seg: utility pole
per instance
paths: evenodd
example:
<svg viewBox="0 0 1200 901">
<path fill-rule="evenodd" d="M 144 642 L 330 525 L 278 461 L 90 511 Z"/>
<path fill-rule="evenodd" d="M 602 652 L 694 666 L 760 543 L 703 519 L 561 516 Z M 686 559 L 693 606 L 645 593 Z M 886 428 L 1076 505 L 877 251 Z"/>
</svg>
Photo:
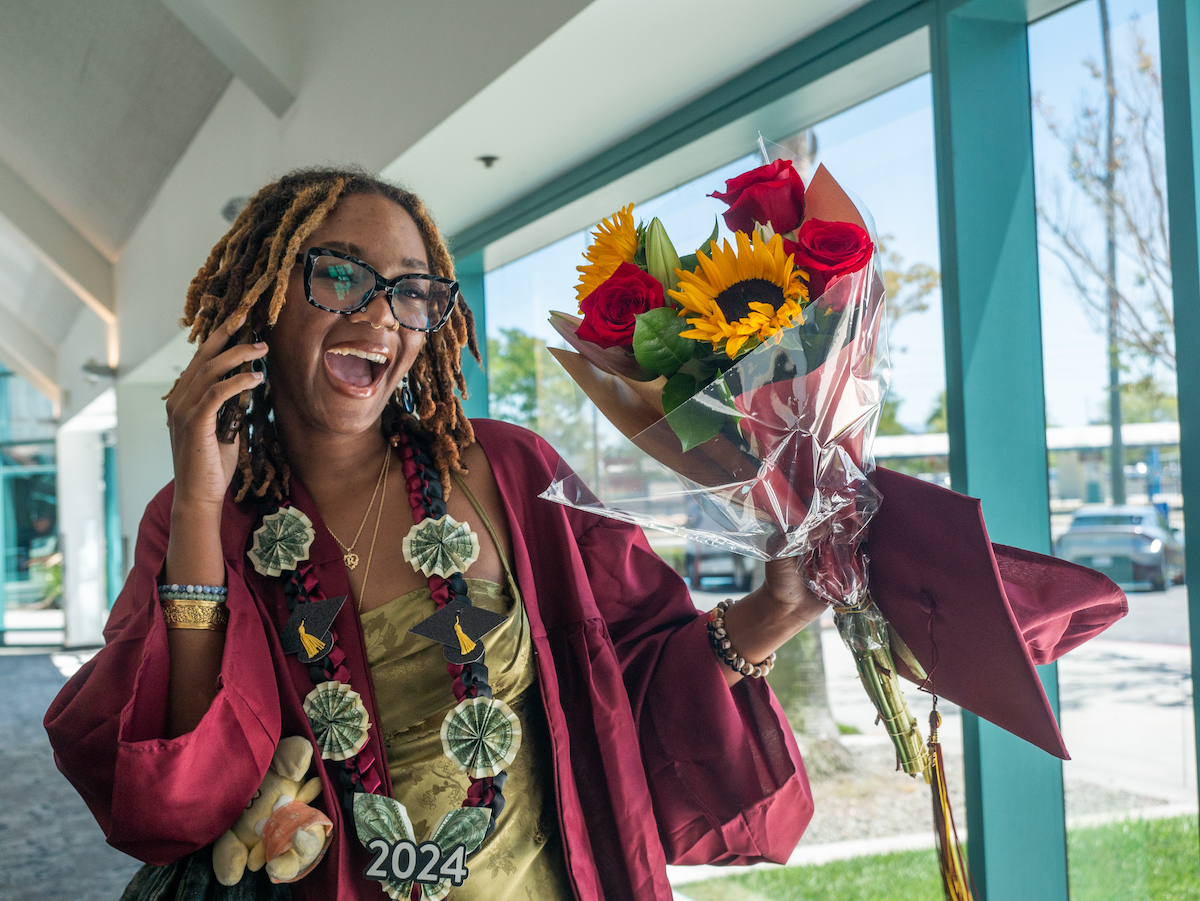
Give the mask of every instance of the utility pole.
<svg viewBox="0 0 1200 901">
<path fill-rule="evenodd" d="M 1115 183 L 1116 166 L 1115 151 L 1115 108 L 1116 92 L 1114 79 L 1110 29 L 1107 0 L 1098 0 L 1103 50 L 1106 105 L 1104 208 L 1106 251 L 1106 272 L 1109 375 L 1109 415 L 1112 431 L 1110 454 L 1110 475 L 1112 504 L 1124 504 L 1126 499 L 1124 476 L 1124 451 L 1123 447 L 1119 350 L 1118 343 L 1119 297 L 1116 284 Z"/>
</svg>

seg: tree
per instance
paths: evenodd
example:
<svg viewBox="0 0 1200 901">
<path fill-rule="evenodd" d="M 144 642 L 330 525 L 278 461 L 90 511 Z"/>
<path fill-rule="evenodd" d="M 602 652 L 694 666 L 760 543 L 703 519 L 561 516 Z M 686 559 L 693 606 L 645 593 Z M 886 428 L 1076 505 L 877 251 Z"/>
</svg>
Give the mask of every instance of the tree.
<svg viewBox="0 0 1200 901">
<path fill-rule="evenodd" d="M 889 394 L 881 413 L 877 430 L 877 434 L 884 435 L 898 435 L 909 434 L 910 430 L 897 420 L 897 412 L 902 401 L 900 397 L 893 394 Z"/>
<path fill-rule="evenodd" d="M 1150 374 L 1134 380 L 1123 382 L 1121 386 L 1121 401 L 1123 422 L 1130 423 L 1169 422 L 1178 420 L 1178 406 L 1177 397 L 1166 390 Z M 1109 424 L 1110 420 L 1107 416 L 1102 416 L 1094 420 L 1092 424 Z"/>
<path fill-rule="evenodd" d="M 1121 435 L 1123 389 L 1121 385 L 1122 360 L 1164 365 L 1172 371 L 1176 365 L 1162 117 L 1162 83 L 1158 65 L 1135 23 L 1130 23 L 1130 48 L 1123 61 L 1114 61 L 1107 0 L 1098 0 L 1103 60 L 1084 62 L 1097 88 L 1068 125 L 1062 125 L 1040 95 L 1034 103 L 1050 131 L 1068 151 L 1068 178 L 1075 191 L 1065 193 L 1060 183 L 1050 192 L 1040 192 L 1037 207 L 1040 245 L 1062 262 L 1073 290 L 1096 329 L 1107 334 L 1109 371 L 1109 422 L 1114 425 L 1111 459 L 1124 459 Z M 1123 469 L 1111 468 L 1113 501 L 1124 502 Z M 1102 222 L 1103 238 L 1097 241 L 1095 221 Z M 1077 211 L 1073 202 L 1082 197 L 1086 209 Z M 1043 201 L 1043 194 L 1052 194 L 1052 202 Z"/>
<path fill-rule="evenodd" d="M 904 257 L 890 245 L 896 239 L 892 234 L 878 235 L 879 254 L 882 265 L 882 277 L 886 294 L 889 325 L 894 325 L 903 317 L 912 313 L 925 312 L 929 309 L 928 297 L 940 284 L 940 273 L 936 268 L 925 263 L 906 264 Z"/>
<path fill-rule="evenodd" d="M 946 392 L 943 388 L 935 402 L 934 406 L 926 420 L 926 428 L 928 432 L 937 433 L 943 433 L 948 432 L 947 409 Z"/>
<path fill-rule="evenodd" d="M 531 429 L 549 441 L 576 471 L 595 475 L 604 450 L 603 435 L 597 427 L 594 410 L 573 381 L 547 351 L 546 342 L 517 328 L 501 329 L 500 338 L 488 338 L 488 364 L 489 406 L 493 416 Z"/>
</svg>

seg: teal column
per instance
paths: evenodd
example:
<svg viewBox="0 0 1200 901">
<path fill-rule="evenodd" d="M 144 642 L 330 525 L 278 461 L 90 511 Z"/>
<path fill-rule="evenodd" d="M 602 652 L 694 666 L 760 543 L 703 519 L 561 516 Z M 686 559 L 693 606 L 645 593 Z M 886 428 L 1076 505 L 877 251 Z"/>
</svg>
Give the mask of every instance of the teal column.
<svg viewBox="0 0 1200 901">
<path fill-rule="evenodd" d="M 1200 344 L 1200 181 L 1196 178 L 1200 165 L 1200 6 L 1190 0 L 1159 0 L 1160 44 L 1163 78 L 1164 121 L 1176 346 L 1180 363 L 1177 370 L 1181 462 L 1185 511 L 1200 511 L 1200 369 L 1193 355 Z M 1200 540 L 1194 540 L 1185 545 L 1191 648 L 1200 648 Z M 1200 679 L 1193 665 L 1193 705 L 1200 705 Z M 1200 706 L 1196 706 L 1195 726 L 1200 727 Z"/>
<path fill-rule="evenodd" d="M 1042 552 L 1050 550 L 1044 402 L 1026 13 L 1024 0 L 975 0 L 962 4 L 939 0 L 931 32 L 951 473 L 954 489 L 981 498 L 991 537 L 995 541 Z M 1061 761 L 972 715 L 963 714 L 969 862 L 976 885 L 985 901 L 1065 901 L 1068 893 Z M 1056 670 L 1043 666 L 1042 679 L 1057 709 Z"/>
<path fill-rule="evenodd" d="M 470 308 L 474 318 L 475 331 L 484 365 L 483 369 L 465 349 L 463 355 L 463 369 L 468 389 L 468 398 L 463 402 L 468 417 L 479 418 L 488 416 L 488 388 L 486 372 L 487 353 L 486 340 L 486 310 L 484 280 L 484 252 L 480 250 L 470 255 L 456 260 L 456 274 L 462 296 L 460 302 L 465 301 Z"/>
<path fill-rule="evenodd" d="M 106 573 L 106 588 L 108 607 L 111 609 L 122 587 L 123 579 L 123 555 L 122 536 L 120 526 L 120 510 L 117 477 L 117 458 L 115 445 L 107 441 L 104 446 L 103 462 L 105 519 Z"/>
</svg>

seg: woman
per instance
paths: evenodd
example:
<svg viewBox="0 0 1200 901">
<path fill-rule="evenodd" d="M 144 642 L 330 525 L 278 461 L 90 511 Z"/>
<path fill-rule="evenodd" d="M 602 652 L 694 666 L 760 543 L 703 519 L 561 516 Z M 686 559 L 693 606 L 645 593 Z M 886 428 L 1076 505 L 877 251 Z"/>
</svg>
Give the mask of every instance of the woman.
<svg viewBox="0 0 1200 901">
<path fill-rule="evenodd" d="M 468 422 L 454 390 L 465 390 L 459 361 L 464 346 L 478 357 L 470 309 L 456 297 L 451 257 L 419 199 L 359 171 L 308 170 L 291 174 L 257 193 L 189 287 L 185 316 L 200 347 L 167 399 L 176 479 L 148 507 L 140 529 L 134 567 L 106 628 L 107 646 L 68 683 L 45 717 L 58 765 L 86 799 L 114 847 L 160 866 L 211 844 L 231 825 L 258 788 L 281 736 L 315 734 L 303 702 L 320 683 L 338 682 L 361 695 L 369 723 L 348 759 L 317 765 L 334 839 L 323 861 L 291 887 L 296 898 L 379 898 L 380 889 L 362 875 L 373 859 L 356 834 L 352 805 L 358 792 L 392 795 L 406 806 L 419 844 L 444 814 L 462 805 L 488 808 L 489 836 L 469 861 L 470 875 L 453 898 L 670 898 L 665 864 L 785 860 L 811 816 L 811 795 L 792 735 L 765 683 L 720 661 L 680 579 L 651 552 L 640 529 L 539 500 L 560 465 L 557 455 L 532 433 L 494 421 Z M 727 639 L 747 662 L 763 661 L 823 609 L 786 560 L 768 564 L 765 585 L 728 608 Z M 448 713 L 472 699 L 511 714 L 523 737 L 505 773 L 462 772 L 438 734 Z M 417 570 L 414 523 L 442 522 L 442 512 L 474 533 L 478 557 L 462 551 L 443 575 Z M 458 615 L 441 643 L 408 632 L 443 606 L 462 612 L 467 603 L 497 614 L 486 637 Z M 263 544 L 270 523 L 298 523 L 311 522 L 308 546 L 272 569 Z M 219 441 L 219 408 L 248 389 L 255 399 L 232 444 Z M 346 595 L 329 632 L 309 635 L 292 613 Z M 174 628 L 205 602 L 177 596 L 184 585 L 225 598 L 204 629 Z M 230 345 L 247 323 L 264 340 Z M 486 662 L 454 664 L 481 643 Z M 266 379 L 245 366 L 265 359 Z M 322 660 L 301 662 L 327 643 Z"/>
</svg>

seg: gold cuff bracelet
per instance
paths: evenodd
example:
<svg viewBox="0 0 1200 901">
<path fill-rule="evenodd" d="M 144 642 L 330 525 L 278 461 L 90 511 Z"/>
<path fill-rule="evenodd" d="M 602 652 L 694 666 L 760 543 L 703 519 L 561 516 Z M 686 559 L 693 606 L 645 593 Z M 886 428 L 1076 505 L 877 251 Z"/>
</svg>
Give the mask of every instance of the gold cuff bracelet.
<svg viewBox="0 0 1200 901">
<path fill-rule="evenodd" d="M 168 601 L 161 605 L 167 629 L 207 630 L 225 633 L 228 622 L 228 611 L 223 603 L 198 601 Z"/>
</svg>

